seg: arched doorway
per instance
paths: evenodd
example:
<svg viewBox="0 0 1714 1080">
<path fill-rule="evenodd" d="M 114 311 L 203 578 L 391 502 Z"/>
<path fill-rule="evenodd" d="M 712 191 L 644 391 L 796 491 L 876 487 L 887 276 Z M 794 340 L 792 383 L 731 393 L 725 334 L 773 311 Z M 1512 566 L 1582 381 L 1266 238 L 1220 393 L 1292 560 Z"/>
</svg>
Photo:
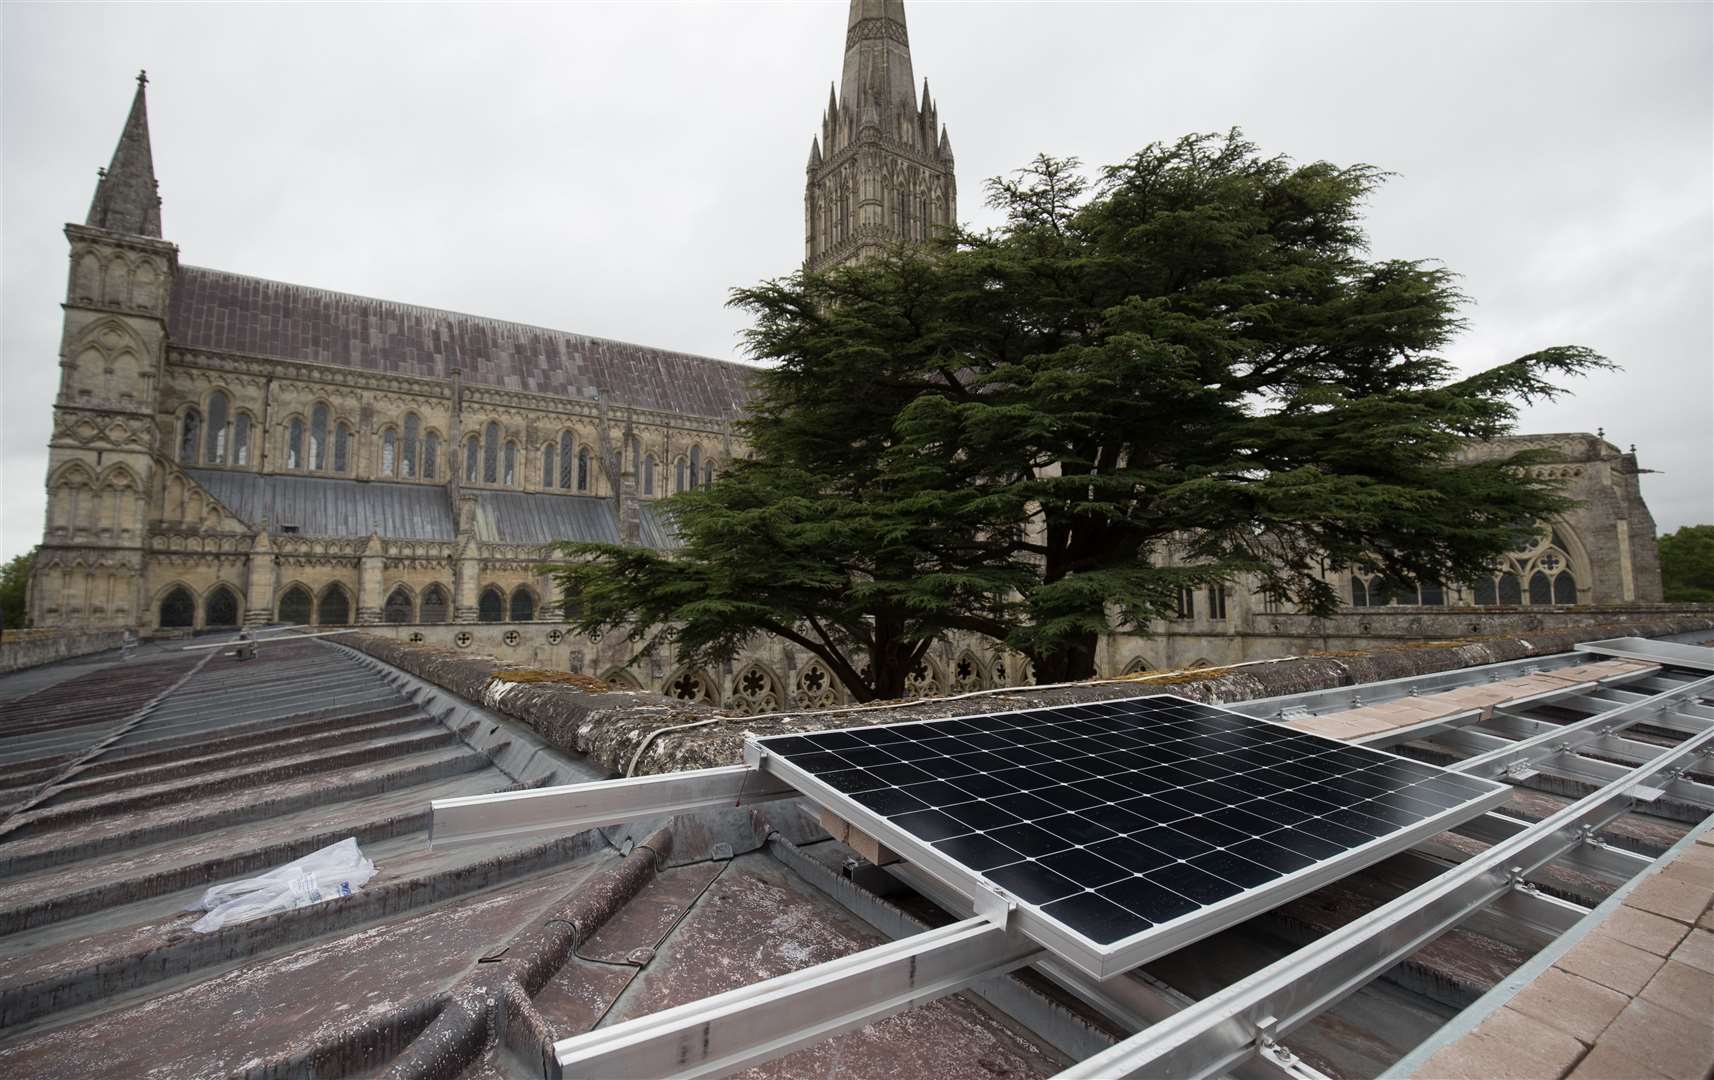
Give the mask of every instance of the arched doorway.
<svg viewBox="0 0 1714 1080">
<path fill-rule="evenodd" d="M 317 624 L 327 626 L 340 626 L 349 625 L 351 620 L 349 596 L 341 586 L 332 583 L 323 592 L 319 600 Z"/>
<path fill-rule="evenodd" d="M 424 590 L 419 617 L 421 623 L 444 623 L 448 621 L 449 606 L 448 593 L 438 584 L 433 584 Z"/>
<path fill-rule="evenodd" d="M 279 621 L 286 624 L 297 625 L 307 624 L 311 621 L 312 597 L 307 588 L 301 585 L 294 585 L 283 593 L 279 602 L 278 615 Z"/>
<path fill-rule="evenodd" d="M 222 585 L 215 588 L 205 599 L 204 614 L 204 625 L 209 628 L 222 627 L 236 627 L 239 622 L 239 604 L 237 596 L 231 588 Z"/>
<path fill-rule="evenodd" d="M 182 586 L 176 586 L 161 599 L 159 625 L 163 629 L 193 627 L 195 620 L 195 600 L 189 590 Z"/>
</svg>

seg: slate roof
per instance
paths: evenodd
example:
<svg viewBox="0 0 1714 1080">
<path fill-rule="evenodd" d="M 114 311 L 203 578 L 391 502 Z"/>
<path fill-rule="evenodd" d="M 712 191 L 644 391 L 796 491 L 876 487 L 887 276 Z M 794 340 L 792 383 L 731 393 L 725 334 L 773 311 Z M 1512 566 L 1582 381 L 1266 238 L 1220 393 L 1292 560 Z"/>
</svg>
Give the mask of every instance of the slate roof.
<svg viewBox="0 0 1714 1080">
<path fill-rule="evenodd" d="M 271 534 L 290 524 L 303 536 L 363 538 L 375 532 L 391 540 L 455 540 L 455 518 L 444 487 L 432 485 L 282 475 L 218 469 L 186 469 L 187 474 L 251 527 L 259 527 L 265 514 Z M 517 545 L 541 545 L 558 541 L 620 542 L 617 510 L 611 499 L 596 496 L 485 490 L 477 494 L 476 536 L 481 542 Z M 642 505 L 641 540 L 657 550 L 679 546 L 676 534 L 651 504 Z"/>
<path fill-rule="evenodd" d="M 719 420 L 737 419 L 751 395 L 750 379 L 756 368 L 743 364 L 577 334 L 279 282 L 182 264 L 174 279 L 168 321 L 169 340 L 176 346 L 330 365 L 417 377 L 450 378 L 451 368 L 460 367 L 465 383 L 587 400 Z"/>
</svg>

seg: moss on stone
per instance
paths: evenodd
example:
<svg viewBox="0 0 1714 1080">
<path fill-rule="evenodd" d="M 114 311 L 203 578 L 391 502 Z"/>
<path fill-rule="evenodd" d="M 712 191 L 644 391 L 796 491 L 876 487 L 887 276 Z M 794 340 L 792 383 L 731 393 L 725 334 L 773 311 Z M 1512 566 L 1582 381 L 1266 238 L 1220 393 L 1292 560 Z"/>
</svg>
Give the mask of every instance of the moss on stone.
<svg viewBox="0 0 1714 1080">
<path fill-rule="evenodd" d="M 526 684 L 562 684 L 593 692 L 607 692 L 613 689 L 609 684 L 599 679 L 582 674 L 542 669 L 505 669 L 494 672 L 493 679 L 501 681 Z"/>
</svg>

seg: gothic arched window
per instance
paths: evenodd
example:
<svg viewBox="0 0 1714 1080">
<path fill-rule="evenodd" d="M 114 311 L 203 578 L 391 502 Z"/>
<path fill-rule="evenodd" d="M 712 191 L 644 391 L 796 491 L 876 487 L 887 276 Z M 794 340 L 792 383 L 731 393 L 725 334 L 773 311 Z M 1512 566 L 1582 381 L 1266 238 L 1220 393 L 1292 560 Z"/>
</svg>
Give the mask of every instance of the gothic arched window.
<svg viewBox="0 0 1714 1080">
<path fill-rule="evenodd" d="M 1353 575 L 1351 581 L 1352 607 L 1365 607 L 1369 606 L 1368 590 L 1367 585 L 1363 579 Z"/>
<path fill-rule="evenodd" d="M 504 617 L 505 601 L 504 595 L 497 586 L 489 586 L 480 594 L 478 608 L 478 621 L 491 623 L 502 621 Z"/>
<path fill-rule="evenodd" d="M 448 593 L 440 584 L 432 584 L 425 589 L 422 595 L 419 619 L 421 623 L 444 623 L 448 621 L 449 605 Z"/>
<path fill-rule="evenodd" d="M 688 480 L 690 489 L 694 490 L 698 487 L 701 462 L 701 453 L 699 447 L 692 447 L 689 456 L 689 475 Z"/>
<path fill-rule="evenodd" d="M 1531 605 L 1549 605 L 1553 603 L 1553 590 L 1551 581 L 1545 572 L 1538 570 L 1529 578 L 1529 601 Z"/>
<path fill-rule="evenodd" d="M 317 625 L 326 625 L 341 626 L 350 624 L 350 599 L 343 587 L 337 584 L 330 584 L 323 591 L 319 599 Z"/>
<path fill-rule="evenodd" d="M 415 478 L 417 474 L 420 422 L 416 413 L 407 413 L 404 420 L 402 443 L 400 451 L 400 476 L 407 478 Z"/>
<path fill-rule="evenodd" d="M 516 622 L 533 620 L 535 613 L 535 597 L 527 587 L 520 586 L 514 590 L 510 599 L 510 621 Z"/>
<path fill-rule="evenodd" d="M 304 468 L 303 449 L 304 426 L 301 418 L 295 417 L 290 421 L 288 429 L 287 454 L 286 468 L 295 469 L 300 469 Z"/>
<path fill-rule="evenodd" d="M 483 480 L 487 483 L 497 483 L 499 474 L 498 461 L 500 450 L 499 429 L 497 423 L 490 422 L 485 429 L 484 440 Z"/>
<path fill-rule="evenodd" d="M 1426 581 L 1420 585 L 1420 603 L 1425 606 L 1444 606 L 1446 602 L 1444 587 L 1440 582 Z"/>
<path fill-rule="evenodd" d="M 549 442 L 544 447 L 542 453 L 542 485 L 544 489 L 552 488 L 555 480 L 555 443 Z"/>
<path fill-rule="evenodd" d="M 229 399 L 223 391 L 215 391 L 210 397 L 208 403 L 208 420 L 209 436 L 207 440 L 206 459 L 207 463 L 224 464 L 226 457 L 226 448 Z"/>
<path fill-rule="evenodd" d="M 421 471 L 422 478 L 429 480 L 437 479 L 437 461 L 440 450 L 440 439 L 438 434 L 431 432 L 425 437 Z"/>
<path fill-rule="evenodd" d="M 703 470 L 703 479 L 704 487 L 713 483 L 715 471 L 715 461 L 711 458 L 704 463 Z"/>
<path fill-rule="evenodd" d="M 573 484 L 574 446 L 572 435 L 568 432 L 561 434 L 559 445 L 559 479 L 558 486 L 563 489 L 570 490 Z"/>
<path fill-rule="evenodd" d="M 1566 571 L 1559 574 L 1553 579 L 1553 602 L 1557 604 L 1577 604 L 1577 589 L 1575 580 L 1570 572 Z"/>
<path fill-rule="evenodd" d="M 1507 605 L 1516 605 L 1521 603 L 1521 583 L 1518 574 L 1508 571 L 1499 576 L 1498 591 L 1499 603 Z"/>
<path fill-rule="evenodd" d="M 236 627 L 239 621 L 238 600 L 236 595 L 228 586 L 222 585 L 215 588 L 205 599 L 204 612 L 204 627 Z"/>
<path fill-rule="evenodd" d="M 383 618 L 386 623 L 399 624 L 410 623 L 412 614 L 412 600 L 409 589 L 401 583 L 388 596 L 383 607 Z"/>
<path fill-rule="evenodd" d="M 311 620 L 312 598 L 308 589 L 301 585 L 294 585 L 283 593 L 279 601 L 278 618 L 280 622 L 290 625 L 308 624 Z"/>
<path fill-rule="evenodd" d="M 345 422 L 341 422 L 336 425 L 334 437 L 333 456 L 333 471 L 340 473 L 347 472 L 349 467 L 349 458 L 352 429 Z"/>
<path fill-rule="evenodd" d="M 327 466 L 328 411 L 326 406 L 317 404 L 312 411 L 310 429 L 310 468 L 314 470 L 324 470 Z"/>
<path fill-rule="evenodd" d="M 465 482 L 470 483 L 476 482 L 478 476 L 479 442 L 477 435 L 473 434 L 466 439 L 465 446 Z"/>
<path fill-rule="evenodd" d="M 182 463 L 194 465 L 197 463 L 197 455 L 202 423 L 202 418 L 197 409 L 193 408 L 186 411 L 182 421 L 180 449 L 180 459 Z"/>
<path fill-rule="evenodd" d="M 508 486 L 515 486 L 517 482 L 517 445 L 511 441 L 506 441 L 504 449 L 504 464 L 503 483 Z"/>
<path fill-rule="evenodd" d="M 577 461 L 577 491 L 589 491 L 590 470 L 589 449 L 585 447 L 578 450 Z"/>
<path fill-rule="evenodd" d="M 233 463 L 240 466 L 249 464 L 250 418 L 247 414 L 241 412 L 236 415 L 234 426 L 233 449 Z"/>
<path fill-rule="evenodd" d="M 1495 581 L 1491 575 L 1480 579 L 1474 583 L 1473 594 L 1474 603 L 1478 605 L 1494 605 L 1498 603 L 1498 598 Z"/>
<path fill-rule="evenodd" d="M 397 451 L 397 434 L 390 428 L 383 433 L 381 449 L 380 472 L 382 476 L 390 477 L 395 474 Z"/>
<path fill-rule="evenodd" d="M 190 592 L 182 586 L 177 586 L 164 596 L 160 604 L 159 625 L 163 628 L 187 628 L 194 626 L 195 612 L 195 602 Z"/>
<path fill-rule="evenodd" d="M 676 494 L 686 490 L 686 462 L 682 457 L 675 460 L 675 471 L 674 490 Z"/>
<path fill-rule="evenodd" d="M 645 456 L 643 460 L 643 495 L 654 495 L 654 486 L 655 460 L 652 454 Z"/>
</svg>

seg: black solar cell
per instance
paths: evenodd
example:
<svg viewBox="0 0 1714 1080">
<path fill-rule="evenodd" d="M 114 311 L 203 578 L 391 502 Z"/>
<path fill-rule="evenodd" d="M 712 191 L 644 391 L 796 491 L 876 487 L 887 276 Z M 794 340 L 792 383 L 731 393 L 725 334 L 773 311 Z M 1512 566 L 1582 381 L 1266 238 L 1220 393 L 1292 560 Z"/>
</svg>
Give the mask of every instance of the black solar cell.
<svg viewBox="0 0 1714 1080">
<path fill-rule="evenodd" d="M 1158 697 L 756 740 L 759 747 L 880 817 L 941 856 L 983 877 L 1102 948 L 1246 893 L 1267 888 L 1304 869 L 1462 809 L 1467 817 L 1495 799 L 1500 787 L 1391 755 L 1300 732 L 1180 698 Z"/>
</svg>

